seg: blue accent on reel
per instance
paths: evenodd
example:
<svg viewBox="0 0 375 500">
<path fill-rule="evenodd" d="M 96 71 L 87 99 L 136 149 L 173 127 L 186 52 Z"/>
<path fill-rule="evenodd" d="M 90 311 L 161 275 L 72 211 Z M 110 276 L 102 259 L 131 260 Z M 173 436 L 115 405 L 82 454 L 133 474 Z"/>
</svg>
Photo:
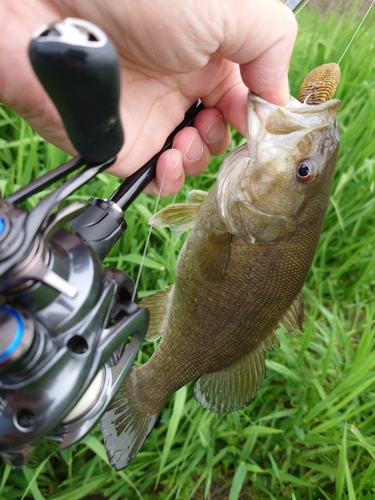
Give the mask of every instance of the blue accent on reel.
<svg viewBox="0 0 375 500">
<path fill-rule="evenodd" d="M 0 312 L 8 314 L 14 318 L 16 322 L 16 328 L 13 339 L 8 345 L 3 352 L 0 352 L 0 363 L 3 362 L 13 353 L 20 343 L 23 335 L 24 329 L 24 321 L 21 315 L 13 308 L 4 306 L 0 306 Z"/>
</svg>

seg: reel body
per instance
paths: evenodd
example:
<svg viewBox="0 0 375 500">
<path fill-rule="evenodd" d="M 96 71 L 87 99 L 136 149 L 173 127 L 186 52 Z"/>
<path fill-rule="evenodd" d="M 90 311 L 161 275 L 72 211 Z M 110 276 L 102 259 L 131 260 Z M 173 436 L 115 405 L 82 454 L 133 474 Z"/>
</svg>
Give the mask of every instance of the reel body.
<svg viewBox="0 0 375 500">
<path fill-rule="evenodd" d="M 15 265 L 0 279 L 2 291 L 2 304 L 0 312 L 0 452 L 10 465 L 38 464 L 55 449 L 68 446 L 82 438 L 99 420 L 133 364 L 144 338 L 148 324 L 148 310 L 140 309 L 132 299 L 134 284 L 126 274 L 118 270 L 102 267 L 101 260 L 88 243 L 75 232 L 64 227 L 55 229 L 54 224 L 49 224 L 48 239 L 44 233 L 37 233 L 27 256 L 22 262 Z M 8 210 L 7 217 L 8 224 L 12 225 L 14 211 L 16 229 L 20 208 Z M 39 275 L 49 276 L 44 282 L 34 279 Z M 55 216 L 55 224 L 59 226 L 59 217 Z"/>
</svg>

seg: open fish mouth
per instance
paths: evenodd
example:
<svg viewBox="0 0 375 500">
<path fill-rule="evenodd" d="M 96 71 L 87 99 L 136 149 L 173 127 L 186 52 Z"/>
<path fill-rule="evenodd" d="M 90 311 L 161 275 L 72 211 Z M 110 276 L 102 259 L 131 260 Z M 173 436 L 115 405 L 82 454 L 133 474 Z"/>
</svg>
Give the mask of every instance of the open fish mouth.
<svg viewBox="0 0 375 500">
<path fill-rule="evenodd" d="M 339 138 L 336 116 L 341 104 L 339 100 L 334 99 L 315 105 L 304 104 L 291 97 L 286 107 L 272 104 L 249 92 L 248 103 L 248 124 L 247 143 L 230 155 L 223 164 L 217 176 L 217 199 L 221 217 L 230 233 L 252 243 L 262 238 L 266 241 L 275 241 L 293 233 L 296 227 L 297 214 L 306 206 L 309 196 L 301 193 L 306 188 L 296 181 L 296 169 L 301 162 L 308 160 L 315 178 L 333 179 L 335 162 L 329 159 L 337 154 Z M 318 191 L 320 183 L 310 183 L 318 185 Z"/>
<path fill-rule="evenodd" d="M 329 145 L 331 151 L 337 148 L 339 141 L 339 135 L 336 116 L 341 104 L 340 100 L 334 99 L 315 105 L 305 104 L 290 96 L 287 106 L 279 106 L 268 102 L 249 91 L 248 102 L 247 157 L 252 158 L 264 158 L 268 150 L 277 150 L 279 159 L 282 154 L 285 160 L 298 149 L 306 155 L 305 159 L 317 153 L 322 145 L 319 138 L 325 136 L 324 143 Z"/>
<path fill-rule="evenodd" d="M 268 102 L 256 95 L 249 92 L 248 103 L 247 138 L 250 152 L 254 141 L 262 140 L 262 135 L 266 134 L 277 135 L 286 135 L 294 132 L 307 130 L 316 131 L 324 130 L 336 121 L 336 116 L 341 104 L 341 100 L 333 99 L 320 104 L 311 105 L 300 102 L 291 95 L 287 106 L 282 107 Z"/>
</svg>

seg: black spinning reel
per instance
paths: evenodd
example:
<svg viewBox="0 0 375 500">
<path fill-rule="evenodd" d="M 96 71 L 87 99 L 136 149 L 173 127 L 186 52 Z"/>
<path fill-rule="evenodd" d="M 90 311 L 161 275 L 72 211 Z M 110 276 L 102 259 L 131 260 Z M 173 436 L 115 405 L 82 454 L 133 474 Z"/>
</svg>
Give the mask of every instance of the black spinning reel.
<svg viewBox="0 0 375 500">
<path fill-rule="evenodd" d="M 148 311 L 138 307 L 133 297 L 135 286 L 129 276 L 118 270 L 102 266 L 102 261 L 125 230 L 124 211 L 155 176 L 156 161 L 162 152 L 171 146 L 174 135 L 184 127 L 191 124 L 203 105 L 196 103 L 187 113 L 184 120 L 168 138 L 162 150 L 138 171 L 124 181 L 118 190 L 107 200 L 91 199 L 88 203 L 74 202 L 59 208 L 60 204 L 76 190 L 114 162 L 124 140 L 118 109 L 120 86 L 117 53 L 107 36 L 95 25 L 79 19 L 67 19 L 53 25 L 44 27 L 35 34 L 29 46 L 29 56 L 35 72 L 59 111 L 70 138 L 80 155 L 0 201 L 0 453 L 11 466 L 37 466 L 55 450 L 64 448 L 78 441 L 98 423 L 129 371 L 140 348 L 148 326 Z M 28 197 L 78 171 L 46 197 L 30 212 L 20 206 Z"/>
</svg>

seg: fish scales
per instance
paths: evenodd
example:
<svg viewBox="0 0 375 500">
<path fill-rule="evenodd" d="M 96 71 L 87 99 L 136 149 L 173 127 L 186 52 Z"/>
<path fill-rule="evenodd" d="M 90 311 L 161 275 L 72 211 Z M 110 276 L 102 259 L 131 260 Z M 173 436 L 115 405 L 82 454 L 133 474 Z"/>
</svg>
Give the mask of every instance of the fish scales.
<svg viewBox="0 0 375 500">
<path fill-rule="evenodd" d="M 100 424 L 108 457 L 116 470 L 125 467 L 135 456 L 153 427 L 162 408 L 170 396 L 188 382 L 199 377 L 194 388 L 196 398 L 200 404 L 211 411 L 224 414 L 246 406 L 257 391 L 265 374 L 265 350 L 278 342 L 275 330 L 280 323 L 289 330 L 301 329 L 303 312 L 300 293 L 315 253 L 328 204 L 338 149 L 336 115 L 340 102 L 334 99 L 315 106 L 304 105 L 291 97 L 287 107 L 275 106 L 250 93 L 248 103 L 248 126 L 247 143 L 229 155 L 219 171 L 216 184 L 208 195 L 192 193 L 192 203 L 168 206 L 153 218 L 158 227 L 186 228 L 191 222 L 192 229 L 180 253 L 176 268 L 174 286 L 145 300 L 142 305 L 151 309 L 150 337 L 163 336 L 150 360 L 142 366 L 132 369 Z"/>
<path fill-rule="evenodd" d="M 230 260 L 223 280 L 216 280 L 207 270 L 212 268 L 216 253 L 209 253 L 213 244 L 211 226 L 216 225 L 223 232 L 227 230 L 219 217 L 215 187 L 201 208 L 191 234 L 179 257 L 174 285 L 166 318 L 165 338 L 149 362 L 133 372 L 136 381 L 130 376 L 126 383 L 135 388 L 134 395 L 146 412 L 152 414 L 159 410 L 174 392 L 191 380 L 205 372 L 215 372 L 231 364 L 257 348 L 268 337 L 292 303 L 304 283 L 308 269 L 298 258 L 300 233 L 287 242 L 281 241 L 272 246 L 259 245 L 250 247 L 238 236 L 232 237 Z M 304 233 L 303 244 L 312 259 L 316 243 L 316 226 L 311 226 L 308 234 Z M 166 366 L 154 379 L 152 385 L 148 384 L 151 371 L 156 371 L 167 355 L 174 360 L 170 367 Z M 292 276 L 286 287 L 280 276 L 285 274 Z M 194 255 L 195 269 L 191 270 L 189 255 Z M 207 309 L 207 302 L 212 299 L 216 308 Z M 175 363 L 180 366 L 176 377 Z M 207 357 L 207 345 L 211 347 Z M 195 340 L 192 347 L 191 342 L 192 336 Z M 248 257 L 244 261 L 244 251 Z M 195 280 L 190 280 L 193 272 Z M 207 300 L 200 300 L 203 295 Z M 189 357 L 184 356 L 189 351 Z M 263 309 L 268 311 L 266 316 Z"/>
</svg>

